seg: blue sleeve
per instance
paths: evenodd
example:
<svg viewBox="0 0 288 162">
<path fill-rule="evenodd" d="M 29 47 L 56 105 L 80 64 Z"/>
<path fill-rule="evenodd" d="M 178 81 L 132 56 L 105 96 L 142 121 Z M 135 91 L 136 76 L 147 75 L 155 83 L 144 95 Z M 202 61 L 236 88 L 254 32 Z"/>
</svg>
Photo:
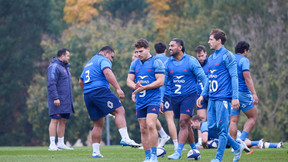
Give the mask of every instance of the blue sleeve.
<svg viewBox="0 0 288 162">
<path fill-rule="evenodd" d="M 240 60 L 239 64 L 241 65 L 242 69 L 241 68 L 242 72 L 245 71 L 249 71 L 250 67 L 250 63 L 248 59 L 245 57 L 244 57 Z"/>
<path fill-rule="evenodd" d="M 207 81 L 207 77 L 204 72 L 204 71 L 199 62 L 197 59 L 191 56 L 189 62 L 191 70 L 193 71 L 197 79 L 201 80 L 202 83 L 205 87 L 206 79 Z"/>
<path fill-rule="evenodd" d="M 103 59 L 100 63 L 101 70 L 102 72 L 105 68 L 109 68 L 112 69 L 112 63 L 107 59 L 108 60 Z"/>
<path fill-rule="evenodd" d="M 136 60 L 132 62 L 130 66 L 129 74 L 135 74 L 135 64 Z"/>
<path fill-rule="evenodd" d="M 204 87 L 202 92 L 201 95 L 202 96 L 205 98 L 207 98 L 207 97 L 209 93 L 209 80 L 207 77 L 205 84 L 203 84 L 203 88 Z M 213 55 L 209 56 L 212 57 L 212 56 Z M 202 83 L 204 83 L 203 81 Z"/>
<path fill-rule="evenodd" d="M 223 60 L 227 69 L 228 69 L 231 79 L 232 83 L 232 99 L 236 99 L 240 98 L 238 96 L 238 86 L 239 88 L 238 81 L 237 64 L 236 58 L 231 52 L 227 52 L 223 57 Z"/>
<path fill-rule="evenodd" d="M 161 60 L 157 59 L 156 58 L 153 64 L 153 68 L 155 69 L 155 74 L 165 74 L 165 69 L 163 64 Z"/>
<path fill-rule="evenodd" d="M 48 67 L 47 72 L 47 89 L 49 93 L 49 95 L 53 100 L 58 99 L 59 99 L 59 96 L 57 90 L 57 86 L 55 85 L 57 85 L 59 72 L 57 68 L 57 64 L 55 62 L 54 64 Z"/>
<path fill-rule="evenodd" d="M 201 133 L 206 132 L 208 132 L 208 126 L 207 121 L 203 121 L 205 122 L 201 122 L 201 124 L 200 129 Z"/>
</svg>

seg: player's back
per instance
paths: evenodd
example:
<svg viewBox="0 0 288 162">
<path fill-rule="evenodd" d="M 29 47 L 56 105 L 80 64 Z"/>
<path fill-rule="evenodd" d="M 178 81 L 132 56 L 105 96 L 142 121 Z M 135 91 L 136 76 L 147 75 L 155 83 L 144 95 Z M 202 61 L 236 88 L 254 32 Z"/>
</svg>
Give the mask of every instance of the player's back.
<svg viewBox="0 0 288 162">
<path fill-rule="evenodd" d="M 244 70 L 245 71 L 249 71 L 250 65 L 250 63 L 248 59 L 244 56 L 240 54 L 235 54 L 235 55 L 237 62 L 237 70 L 239 82 L 239 91 L 244 92 L 248 92 L 249 90 L 246 84 L 245 79 L 243 75 Z"/>
<path fill-rule="evenodd" d="M 80 78 L 83 80 L 84 84 L 83 93 L 85 94 L 90 92 L 96 89 L 103 88 L 109 88 L 109 83 L 106 78 L 104 74 L 103 75 L 103 70 L 106 68 L 112 68 L 112 64 L 107 58 L 100 54 L 96 54 L 96 55 L 92 57 L 90 61 L 86 64 Z"/>
</svg>

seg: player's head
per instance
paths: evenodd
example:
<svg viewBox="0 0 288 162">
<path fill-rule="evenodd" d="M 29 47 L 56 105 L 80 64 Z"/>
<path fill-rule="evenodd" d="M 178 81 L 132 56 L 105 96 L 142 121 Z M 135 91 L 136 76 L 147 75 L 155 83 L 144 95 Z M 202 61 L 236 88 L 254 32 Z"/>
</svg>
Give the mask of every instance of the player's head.
<svg viewBox="0 0 288 162">
<path fill-rule="evenodd" d="M 225 32 L 220 29 L 212 29 L 210 33 L 208 44 L 210 45 L 210 49 L 215 50 L 217 50 L 221 48 L 222 46 L 223 45 L 224 45 L 227 39 Z"/>
<path fill-rule="evenodd" d="M 142 61 L 144 61 L 151 57 L 149 46 L 149 45 L 148 41 L 142 38 L 140 39 L 134 44 L 135 50 L 136 54 L 137 52 L 138 58 Z"/>
<path fill-rule="evenodd" d="M 64 48 L 60 49 L 59 49 L 57 53 L 57 57 L 62 61 L 65 63 L 68 63 L 70 58 L 70 51 L 68 49 Z"/>
<path fill-rule="evenodd" d="M 250 47 L 249 43 L 248 43 L 245 41 L 240 41 L 240 43 L 239 41 L 235 47 L 235 53 L 237 54 L 241 54 L 245 56 L 246 58 L 249 52 Z"/>
<path fill-rule="evenodd" d="M 195 49 L 196 56 L 200 63 L 203 64 L 203 63 L 206 59 L 207 58 L 207 54 L 205 46 L 201 45 L 198 45 Z"/>
<path fill-rule="evenodd" d="M 114 50 L 109 46 L 105 46 L 101 48 L 99 52 L 99 54 L 101 54 L 112 62 L 113 62 L 114 54 Z"/>
<path fill-rule="evenodd" d="M 133 52 L 132 58 L 132 62 L 136 60 L 138 57 L 138 53 L 136 53 L 135 49 Z"/>
<path fill-rule="evenodd" d="M 161 42 L 159 42 L 155 44 L 154 47 L 156 54 L 159 54 L 166 53 L 166 47 L 165 43 Z"/>
<path fill-rule="evenodd" d="M 185 51 L 184 43 L 183 40 L 182 40 L 178 38 L 174 38 L 170 41 L 169 46 L 169 51 L 171 56 L 175 56 L 179 54 L 180 53 L 184 53 Z"/>
<path fill-rule="evenodd" d="M 202 120 L 201 120 L 200 116 L 196 115 L 194 115 L 191 119 L 191 125 L 193 128 L 194 129 L 200 130 L 200 125 Z"/>
</svg>

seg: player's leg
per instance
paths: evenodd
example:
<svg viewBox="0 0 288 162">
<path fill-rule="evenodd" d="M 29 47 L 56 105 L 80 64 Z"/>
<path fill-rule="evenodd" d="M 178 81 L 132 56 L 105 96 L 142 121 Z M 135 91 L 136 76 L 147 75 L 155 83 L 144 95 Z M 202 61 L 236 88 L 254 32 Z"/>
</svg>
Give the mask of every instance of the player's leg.
<svg viewBox="0 0 288 162">
<path fill-rule="evenodd" d="M 71 118 L 70 117 L 70 114 L 61 114 L 61 119 L 59 121 L 57 130 L 58 138 L 58 143 L 57 145 L 59 149 L 64 150 L 74 150 L 74 149 L 65 145 L 64 140 L 65 131 L 67 119 Z"/>
<path fill-rule="evenodd" d="M 169 133 L 173 141 L 174 146 L 174 150 L 176 150 L 178 146 L 177 131 L 174 120 L 174 115 L 173 111 L 165 111 L 164 113 L 167 124 L 168 125 Z"/>
<path fill-rule="evenodd" d="M 148 132 L 149 136 L 148 138 L 150 148 L 151 150 L 151 156 L 150 160 L 153 161 L 157 161 L 157 149 L 158 139 L 158 135 L 156 127 L 157 120 L 158 114 L 152 113 L 148 113 L 146 119 L 146 123 L 147 127 L 149 134 Z M 158 111 L 159 113 L 159 108 Z"/>
<path fill-rule="evenodd" d="M 230 135 L 233 139 L 237 139 L 237 132 L 238 126 L 237 127 L 238 123 L 240 116 L 239 114 L 237 115 L 230 116 L 230 120 L 229 131 Z"/>
<path fill-rule="evenodd" d="M 158 147 L 163 147 L 168 140 L 170 139 L 170 136 L 168 135 L 167 134 L 163 128 L 159 120 L 160 119 L 157 119 L 156 126 L 156 128 L 160 136 L 159 143 L 158 142 Z"/>
<path fill-rule="evenodd" d="M 241 135 L 240 138 L 242 141 L 246 139 L 250 132 L 253 128 L 257 120 L 257 106 L 255 106 L 251 109 L 246 111 L 243 111 L 244 113 L 247 117 L 248 118 L 244 125 L 244 127 Z"/>
<path fill-rule="evenodd" d="M 206 121 L 207 119 L 207 103 L 205 107 L 203 105 L 203 108 L 198 108 L 197 106 L 197 114 L 201 119 L 202 121 Z M 197 131 L 198 135 L 198 144 L 197 142 L 196 146 L 202 146 L 202 134 L 200 130 Z"/>
<path fill-rule="evenodd" d="M 100 145 L 102 134 L 102 132 L 104 124 L 104 117 L 100 117 L 102 118 L 99 118 L 93 121 L 94 122 L 94 126 L 92 130 L 92 144 L 93 152 L 92 157 L 95 158 L 99 158 L 103 157 L 100 152 Z"/>
<path fill-rule="evenodd" d="M 48 150 L 50 151 L 54 151 L 58 150 L 58 146 L 57 148 L 56 143 L 55 141 L 57 129 L 58 123 L 60 119 L 56 119 L 52 117 L 54 116 L 51 116 L 51 120 L 49 126 L 49 131 L 50 141 L 50 145 Z"/>
<path fill-rule="evenodd" d="M 194 133 L 191 126 L 189 127 L 188 128 L 188 135 L 187 139 L 189 144 L 192 150 L 193 149 L 198 149 L 195 143 Z M 189 125 L 191 125 L 191 120 L 188 121 L 190 122 Z"/>
<path fill-rule="evenodd" d="M 146 158 L 145 160 L 149 160 L 151 155 L 150 151 L 149 140 L 149 134 L 146 121 L 146 118 L 138 118 L 139 126 L 140 124 L 141 139 L 142 145 L 145 152 Z M 138 113 L 137 114 L 138 116 Z"/>
</svg>

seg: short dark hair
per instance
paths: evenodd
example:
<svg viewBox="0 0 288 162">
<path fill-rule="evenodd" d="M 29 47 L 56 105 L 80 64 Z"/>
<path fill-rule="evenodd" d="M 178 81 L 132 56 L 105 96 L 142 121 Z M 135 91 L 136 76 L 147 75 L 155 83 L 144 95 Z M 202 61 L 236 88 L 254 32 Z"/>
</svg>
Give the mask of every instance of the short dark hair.
<svg viewBox="0 0 288 162">
<path fill-rule="evenodd" d="M 70 52 L 68 49 L 64 48 L 60 49 L 59 49 L 57 53 L 57 57 L 61 57 L 61 56 L 66 54 L 66 51 Z"/>
<path fill-rule="evenodd" d="M 99 53 L 103 51 L 107 51 L 115 53 L 114 52 L 114 50 L 109 46 L 105 46 L 101 48 L 99 52 Z"/>
<path fill-rule="evenodd" d="M 235 47 L 235 52 L 236 54 L 239 53 L 241 54 L 245 52 L 245 50 L 248 51 L 250 47 L 249 43 L 248 43 L 245 41 L 240 41 L 240 43 L 239 41 Z"/>
<path fill-rule="evenodd" d="M 146 49 L 149 48 L 149 44 L 147 40 L 142 38 L 138 40 L 134 45 L 135 48 L 142 48 L 142 47 Z"/>
<path fill-rule="evenodd" d="M 220 29 L 212 29 L 210 33 L 210 37 L 212 35 L 214 35 L 214 38 L 217 40 L 221 39 L 221 44 L 224 45 L 227 39 L 225 32 Z"/>
<path fill-rule="evenodd" d="M 196 54 L 197 53 L 200 53 L 202 50 L 205 54 L 206 50 L 205 46 L 201 45 L 198 45 L 195 49 Z"/>
<path fill-rule="evenodd" d="M 192 116 L 191 120 L 194 121 L 198 120 L 200 123 L 202 121 L 199 115 L 196 115 Z"/>
<path fill-rule="evenodd" d="M 157 42 L 154 46 L 156 53 L 160 54 L 158 53 L 164 53 L 165 49 L 166 51 L 166 47 L 165 43 L 161 42 Z"/>
<path fill-rule="evenodd" d="M 182 46 L 182 50 L 181 50 L 184 54 L 185 50 L 184 44 L 183 40 L 182 40 L 178 38 L 174 38 L 170 41 L 175 41 L 177 44 Z"/>
</svg>

